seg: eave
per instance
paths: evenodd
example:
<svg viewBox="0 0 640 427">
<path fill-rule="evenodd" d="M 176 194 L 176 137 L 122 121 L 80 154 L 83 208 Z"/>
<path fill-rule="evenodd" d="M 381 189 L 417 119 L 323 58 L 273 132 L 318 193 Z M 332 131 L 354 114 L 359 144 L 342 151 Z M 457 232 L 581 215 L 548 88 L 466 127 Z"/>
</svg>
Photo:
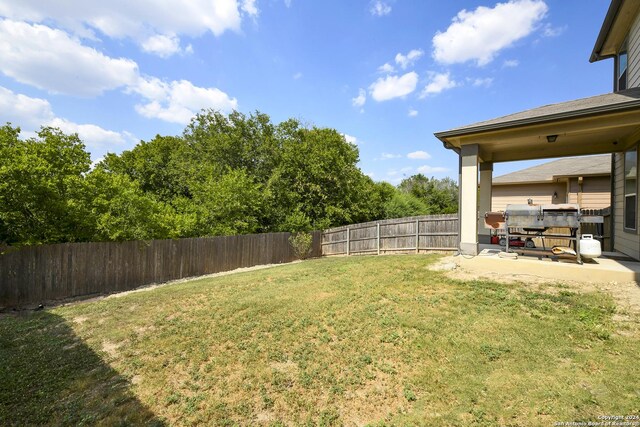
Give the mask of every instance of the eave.
<svg viewBox="0 0 640 427">
<path fill-rule="evenodd" d="M 592 63 L 597 61 L 615 56 L 619 51 L 626 38 L 637 15 L 640 10 L 640 3 L 636 0 L 612 0 L 604 20 L 589 60 Z"/>
</svg>

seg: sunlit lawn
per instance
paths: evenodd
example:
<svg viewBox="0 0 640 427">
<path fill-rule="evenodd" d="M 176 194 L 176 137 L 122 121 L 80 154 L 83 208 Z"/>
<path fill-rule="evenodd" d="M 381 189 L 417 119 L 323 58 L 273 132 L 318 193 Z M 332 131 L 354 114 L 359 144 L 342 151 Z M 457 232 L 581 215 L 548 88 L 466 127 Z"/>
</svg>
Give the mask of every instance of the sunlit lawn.
<svg viewBox="0 0 640 427">
<path fill-rule="evenodd" d="M 548 286 L 537 292 L 523 284 L 508 285 L 481 281 L 457 282 L 427 268 L 435 256 L 402 256 L 329 258 L 214 278 L 202 279 L 122 296 L 14 316 L 0 316 L 0 425 L 50 424 L 59 425 L 92 424 L 247 425 L 550 425 L 562 421 L 596 421 L 599 415 L 636 414 L 640 411 L 639 319 L 636 313 L 621 313 L 629 320 L 621 324 L 613 319 L 620 310 L 609 296 L 597 293 L 577 293 L 561 286 Z"/>
</svg>

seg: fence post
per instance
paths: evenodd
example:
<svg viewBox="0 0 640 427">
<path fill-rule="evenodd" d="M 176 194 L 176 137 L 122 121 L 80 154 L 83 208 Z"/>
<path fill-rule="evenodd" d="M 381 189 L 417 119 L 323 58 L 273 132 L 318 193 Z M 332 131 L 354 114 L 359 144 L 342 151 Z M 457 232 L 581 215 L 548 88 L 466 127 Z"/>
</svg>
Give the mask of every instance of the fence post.
<svg viewBox="0 0 640 427">
<path fill-rule="evenodd" d="M 416 222 L 416 236 L 415 234 L 416 240 L 416 254 L 420 253 L 419 252 L 419 219 L 417 219 Z"/>
<path fill-rule="evenodd" d="M 377 255 L 380 255 L 380 223 L 377 223 Z"/>
<path fill-rule="evenodd" d="M 350 230 L 348 226 L 346 230 L 347 235 L 346 244 L 346 253 L 348 257 L 350 254 Z"/>
</svg>

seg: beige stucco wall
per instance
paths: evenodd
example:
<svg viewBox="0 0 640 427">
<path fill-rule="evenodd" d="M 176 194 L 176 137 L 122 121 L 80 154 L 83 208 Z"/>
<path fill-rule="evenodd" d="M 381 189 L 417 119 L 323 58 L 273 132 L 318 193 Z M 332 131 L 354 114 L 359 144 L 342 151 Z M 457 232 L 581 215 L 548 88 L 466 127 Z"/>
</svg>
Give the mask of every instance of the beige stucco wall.
<svg viewBox="0 0 640 427">
<path fill-rule="evenodd" d="M 623 227 L 624 224 L 623 219 L 624 193 L 623 195 L 624 153 L 614 153 L 614 160 L 615 164 L 614 171 L 614 205 L 613 209 L 614 225 L 614 250 L 618 251 L 636 259 L 640 259 L 640 237 L 637 233 L 625 231 Z"/>
<path fill-rule="evenodd" d="M 533 204 L 566 203 L 566 183 L 541 183 L 539 184 L 523 184 L 501 185 L 494 185 L 492 189 L 492 211 L 504 211 L 507 204 L 526 204 L 529 198 L 533 199 Z M 558 195 L 557 199 L 553 199 L 554 191 Z"/>
</svg>

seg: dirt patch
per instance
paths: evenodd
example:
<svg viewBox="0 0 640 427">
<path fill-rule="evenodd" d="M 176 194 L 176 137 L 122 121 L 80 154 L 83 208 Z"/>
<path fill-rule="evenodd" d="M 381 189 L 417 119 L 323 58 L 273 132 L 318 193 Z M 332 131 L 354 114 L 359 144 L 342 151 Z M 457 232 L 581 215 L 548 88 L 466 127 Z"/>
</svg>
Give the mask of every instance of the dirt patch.
<svg viewBox="0 0 640 427">
<path fill-rule="evenodd" d="M 81 324 L 88 320 L 88 317 L 84 316 L 78 316 L 74 318 L 73 317 L 73 322 L 77 324 Z"/>
<path fill-rule="evenodd" d="M 103 351 L 109 355 L 110 357 L 115 358 L 118 354 L 118 348 L 122 345 L 119 343 L 115 343 L 105 340 L 102 344 L 102 351 Z"/>
<path fill-rule="evenodd" d="M 529 274 L 503 274 L 487 271 L 483 272 L 462 267 L 455 257 L 444 257 L 428 268 L 435 271 L 444 271 L 446 276 L 453 279 L 469 281 L 470 280 L 486 280 L 509 284 L 516 283 L 523 283 L 536 292 L 543 292 L 556 293 L 563 289 L 575 292 L 591 292 L 598 291 L 607 293 L 613 297 L 620 307 L 632 313 L 640 314 L 640 286 L 635 282 L 620 283 L 616 282 L 602 283 L 589 283 L 565 280 L 552 279 Z"/>
<path fill-rule="evenodd" d="M 193 277 L 175 280 L 158 284 L 153 284 L 141 287 L 133 290 L 120 292 L 106 296 L 106 298 L 119 298 L 134 293 L 151 291 L 157 288 L 190 281 L 216 277 L 245 272 L 270 268 L 292 264 L 302 262 L 298 260 L 289 263 L 281 264 L 273 264 L 259 265 L 250 267 L 240 268 L 228 271 Z"/>
</svg>

